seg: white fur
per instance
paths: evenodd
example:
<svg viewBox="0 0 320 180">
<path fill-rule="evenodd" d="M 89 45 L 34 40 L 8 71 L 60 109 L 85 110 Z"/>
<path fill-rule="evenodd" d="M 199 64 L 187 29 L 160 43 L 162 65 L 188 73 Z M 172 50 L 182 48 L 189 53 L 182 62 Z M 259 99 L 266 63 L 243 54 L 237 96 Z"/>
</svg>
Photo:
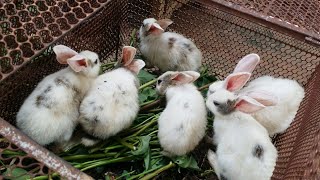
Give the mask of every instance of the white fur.
<svg viewBox="0 0 320 180">
<path fill-rule="evenodd" d="M 206 102 L 207 107 L 215 114 L 214 127 L 214 142 L 217 146 L 216 152 L 210 151 L 208 153 L 208 159 L 210 164 L 213 168 L 219 179 L 223 176 L 228 179 L 251 180 L 266 180 L 271 178 L 276 163 L 277 155 L 277 151 L 271 141 L 265 128 L 261 125 L 250 115 L 239 111 L 231 112 L 230 114 L 224 115 L 220 114 L 212 101 L 225 102 L 229 99 L 233 100 L 237 97 L 229 92 L 223 92 L 219 91 L 209 96 Z M 254 149 L 258 144 L 263 148 L 263 154 L 261 159 L 253 155 Z"/>
<path fill-rule="evenodd" d="M 304 90 L 296 81 L 287 79 L 278 78 L 274 78 L 270 76 L 264 76 L 256 79 L 249 83 L 248 86 L 241 90 L 240 93 L 244 94 L 250 91 L 265 91 L 270 93 L 278 97 L 280 102 L 275 106 L 270 106 L 263 109 L 252 114 L 253 117 L 268 130 L 270 136 L 278 133 L 282 133 L 289 127 L 295 116 L 299 108 L 300 104 L 304 97 Z"/>
<path fill-rule="evenodd" d="M 80 102 L 87 91 L 98 74 L 100 65 L 97 54 L 89 51 L 84 51 L 79 53 L 93 63 L 96 59 L 99 62 L 91 68 L 87 68 L 83 71 L 76 73 L 69 67 L 61 70 L 46 77 L 39 83 L 35 89 L 25 101 L 21 107 L 17 115 L 17 126 L 26 134 L 41 145 L 46 145 L 53 142 L 61 142 L 69 140 L 75 127 L 79 113 L 78 111 Z M 51 108 L 44 107 L 43 105 L 35 105 L 40 96 L 45 97 L 42 101 L 50 104 Z M 61 78 L 69 82 L 69 87 L 63 84 L 58 85 L 55 81 L 57 78 Z M 46 92 L 49 86 L 51 87 L 50 91 Z M 77 93 L 74 89 L 77 89 Z"/>
<path fill-rule="evenodd" d="M 205 133 L 207 122 L 206 116 L 207 114 L 205 105 L 204 100 L 201 94 L 193 84 L 182 84 L 184 85 L 171 86 L 167 88 L 166 93 L 167 104 L 165 109 L 161 114 L 158 121 L 159 128 L 158 137 L 161 145 L 165 152 L 169 155 L 183 155 L 188 153 L 194 149 L 205 135 Z"/>
<path fill-rule="evenodd" d="M 179 34 L 171 32 L 165 32 L 158 34 L 153 34 L 145 35 L 145 31 L 144 27 L 140 27 L 140 50 L 142 54 L 146 57 L 146 64 L 156 66 L 163 72 L 171 70 L 181 71 L 190 70 L 197 71 L 200 66 L 201 66 L 202 54 L 200 51 L 192 41 Z M 144 24 L 156 23 L 156 19 L 150 18 L 144 20 Z M 170 38 L 174 38 L 175 42 L 173 43 L 173 47 L 170 48 L 169 41 Z M 189 49 L 185 47 L 185 44 L 190 45 L 191 51 L 187 50 Z"/>
<path fill-rule="evenodd" d="M 122 130 L 129 127 L 134 120 L 139 110 L 138 93 L 138 80 L 132 72 L 124 68 L 119 68 L 117 69 L 99 76 L 95 81 L 93 86 L 88 93 L 81 104 L 80 109 L 81 119 L 80 117 L 80 122 L 83 127 L 88 133 L 101 139 L 105 139 L 116 134 Z"/>
</svg>

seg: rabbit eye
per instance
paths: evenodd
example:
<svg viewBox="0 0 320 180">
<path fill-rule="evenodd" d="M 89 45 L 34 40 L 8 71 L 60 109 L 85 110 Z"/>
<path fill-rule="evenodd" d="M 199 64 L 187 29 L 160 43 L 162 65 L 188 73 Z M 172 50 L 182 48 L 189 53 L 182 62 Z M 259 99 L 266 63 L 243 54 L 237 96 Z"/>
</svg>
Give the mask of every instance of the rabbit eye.
<svg viewBox="0 0 320 180">
<path fill-rule="evenodd" d="M 159 84 L 163 81 L 159 79 L 157 82 L 157 84 Z"/>
<path fill-rule="evenodd" d="M 215 93 L 215 91 L 211 90 L 209 90 L 210 95 L 211 94 Z"/>
<path fill-rule="evenodd" d="M 221 104 L 216 101 L 213 101 L 213 103 L 215 106 L 219 106 Z"/>
<path fill-rule="evenodd" d="M 97 58 L 94 62 L 94 64 L 97 64 L 98 63 L 98 59 Z"/>
</svg>

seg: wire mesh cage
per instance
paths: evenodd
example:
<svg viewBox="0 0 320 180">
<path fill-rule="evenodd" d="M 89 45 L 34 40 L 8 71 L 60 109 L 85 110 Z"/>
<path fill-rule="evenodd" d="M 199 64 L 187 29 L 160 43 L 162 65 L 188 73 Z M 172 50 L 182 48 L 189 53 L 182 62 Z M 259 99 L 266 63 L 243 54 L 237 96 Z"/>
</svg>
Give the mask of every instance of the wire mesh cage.
<svg viewBox="0 0 320 180">
<path fill-rule="evenodd" d="M 306 91 L 306 96 L 301 105 L 298 114 L 288 130 L 276 138 L 275 142 L 279 155 L 274 173 L 273 179 L 320 179 L 320 94 L 320 77 L 319 20 L 320 4 L 317 0 L 302 1 L 284 0 L 280 1 L 212 0 L 107 0 L 61 0 L 57 1 L 47 0 L 4 0 L 0 5 L 0 25 L 1 29 L 0 40 L 0 105 L 0 134 L 8 140 L 0 143 L 0 153 L 9 149 L 16 151 L 22 148 L 26 153 L 15 159 L 0 154 L 0 159 L 7 163 L 13 163 L 20 167 L 27 167 L 34 166 L 35 171 L 29 173 L 35 176 L 44 175 L 51 171 L 57 172 L 62 176 L 72 179 L 83 177 L 90 178 L 75 169 L 70 165 L 45 149 L 38 146 L 19 131 L 8 124 L 15 125 L 15 118 L 18 111 L 23 102 L 42 78 L 64 67 L 57 64 L 52 49 L 53 44 L 65 44 L 77 50 L 90 50 L 99 54 L 101 60 L 108 61 L 109 57 L 116 57 L 122 46 L 129 44 L 131 31 L 135 28 L 139 28 L 146 17 L 169 18 L 174 22 L 167 30 L 182 34 L 193 40 L 202 52 L 204 64 L 208 66 L 211 73 L 221 79 L 231 72 L 238 59 L 250 53 L 256 53 L 260 55 L 262 61 L 254 73 L 254 78 L 264 75 L 294 79 L 304 86 Z M 61 163 L 69 172 L 63 172 L 62 168 L 51 164 L 53 162 Z M 39 148 L 40 153 L 36 154 L 34 147 Z M 53 161 L 45 161 L 49 156 Z M 30 142 L 30 147 L 24 144 Z"/>
</svg>

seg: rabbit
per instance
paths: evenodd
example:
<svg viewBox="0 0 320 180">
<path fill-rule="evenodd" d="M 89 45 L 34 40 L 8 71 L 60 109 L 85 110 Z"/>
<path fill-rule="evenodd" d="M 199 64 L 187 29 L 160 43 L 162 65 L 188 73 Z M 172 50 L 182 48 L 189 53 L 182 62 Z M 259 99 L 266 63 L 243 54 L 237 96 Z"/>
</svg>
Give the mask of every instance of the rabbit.
<svg viewBox="0 0 320 180">
<path fill-rule="evenodd" d="M 163 149 L 163 154 L 170 157 L 184 155 L 190 152 L 197 146 L 204 136 L 205 134 L 207 122 L 207 114 L 204 99 L 200 92 L 197 90 L 196 86 L 192 84 L 200 75 L 200 74 L 194 71 L 187 71 L 177 72 L 169 71 L 158 77 L 156 88 L 158 93 L 162 95 L 166 95 L 167 104 L 164 110 L 161 114 L 158 121 L 159 128 L 158 132 L 158 136 L 160 144 Z"/>
<path fill-rule="evenodd" d="M 255 54 L 251 54 L 246 56 L 241 60 L 240 60 L 233 73 L 228 76 L 225 81 L 232 79 L 237 79 L 239 86 L 234 89 L 226 88 L 224 81 L 220 81 L 216 82 L 209 86 L 208 96 L 214 92 L 218 91 L 228 91 L 233 92 L 236 94 L 240 94 L 249 95 L 256 100 L 263 104 L 263 100 L 259 99 L 259 92 L 266 92 L 273 95 L 278 98 L 279 103 L 275 106 L 270 106 L 270 105 L 262 110 L 252 113 L 253 117 L 266 128 L 270 136 L 274 136 L 276 134 L 282 133 L 289 127 L 295 116 L 299 108 L 300 104 L 304 97 L 304 89 L 294 80 L 284 79 L 280 78 L 276 78 L 269 76 L 263 76 L 253 80 L 249 82 L 247 86 L 243 88 L 243 87 L 249 80 L 250 76 L 246 78 L 242 78 L 241 72 L 246 72 L 251 73 L 259 62 L 260 60 L 259 56 Z"/>
<path fill-rule="evenodd" d="M 266 129 L 249 114 L 267 107 L 250 97 L 244 95 L 238 96 L 231 92 L 227 91 L 218 91 L 211 94 L 207 97 L 206 104 L 207 108 L 215 115 L 214 124 L 214 131 L 213 142 L 217 147 L 216 151 L 209 150 L 207 157 L 210 164 L 213 168 L 216 174 L 220 180 L 230 179 L 249 180 L 267 180 L 271 178 L 276 164 L 277 156 L 277 151 L 270 138 Z M 276 104 L 277 100 L 273 95 L 261 93 L 261 98 L 270 104 Z M 230 80 L 226 86 L 239 86 L 239 84 Z M 251 73 L 244 73 L 243 76 L 247 76 Z"/>
<path fill-rule="evenodd" d="M 252 113 L 253 117 L 268 130 L 270 136 L 273 136 L 277 134 L 282 133 L 289 127 L 291 123 L 294 119 L 296 115 L 300 105 L 305 95 L 304 88 L 300 86 L 298 82 L 294 80 L 280 78 L 276 78 L 269 76 L 262 76 L 248 83 L 246 87 L 239 91 L 240 94 L 248 95 L 252 97 L 256 100 L 265 105 L 266 105 L 264 101 L 259 98 L 259 93 L 256 91 L 264 91 L 272 94 L 278 97 L 279 103 L 275 106 L 270 106 L 259 111 Z"/>
<path fill-rule="evenodd" d="M 118 61 L 119 68 L 116 69 L 101 75 L 95 80 L 93 85 L 85 97 L 80 106 L 80 115 L 79 122 L 85 132 L 89 134 L 93 138 L 83 137 L 81 142 L 86 146 L 91 146 L 97 143 L 97 139 L 105 139 L 116 134 L 122 130 L 129 127 L 133 122 L 139 110 L 138 90 L 139 86 L 139 82 L 137 75 L 139 72 L 145 65 L 144 61 L 140 60 L 134 60 L 136 49 L 130 46 L 124 46 L 122 52 L 122 58 Z"/>
<path fill-rule="evenodd" d="M 77 123 L 77 121 L 79 114 L 78 110 L 82 99 L 99 73 L 100 66 L 100 62 L 97 54 L 90 51 L 83 51 L 79 53 L 63 45 L 58 45 L 53 47 L 53 50 L 57 57 L 57 61 L 62 64 L 67 64 L 70 66 L 63 69 L 44 78 L 24 102 L 18 112 L 16 117 L 17 127 L 21 129 L 24 133 L 41 145 L 47 145 L 54 142 L 65 142 L 69 140 Z"/>
<path fill-rule="evenodd" d="M 165 19 L 157 20 L 153 18 L 148 18 L 143 21 L 143 25 L 141 26 L 139 31 L 140 45 L 140 50 L 142 54 L 146 59 L 146 67 L 154 66 L 158 67 L 162 72 L 171 71 L 198 71 L 199 67 L 201 66 L 202 54 L 201 52 L 192 41 L 179 34 L 171 32 L 163 32 L 169 25 L 173 23 L 170 19 Z"/>
</svg>

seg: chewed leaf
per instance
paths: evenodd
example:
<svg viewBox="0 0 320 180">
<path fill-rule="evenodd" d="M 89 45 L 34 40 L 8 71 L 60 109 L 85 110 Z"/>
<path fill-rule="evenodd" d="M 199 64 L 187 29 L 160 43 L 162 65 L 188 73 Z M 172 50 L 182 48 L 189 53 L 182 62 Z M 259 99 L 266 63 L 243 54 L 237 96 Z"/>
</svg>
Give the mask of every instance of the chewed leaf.
<svg viewBox="0 0 320 180">
<path fill-rule="evenodd" d="M 152 136 L 146 135 L 148 136 L 143 136 L 139 138 L 139 144 L 137 148 L 137 150 L 133 151 L 132 152 L 133 155 L 143 155 L 147 152 L 149 148 L 149 144 L 151 137 Z"/>
<path fill-rule="evenodd" d="M 21 168 L 16 168 L 10 169 L 12 168 L 7 168 L 7 170 L 2 174 L 4 175 L 6 179 L 17 180 L 21 180 L 30 179 L 31 177 L 26 170 L 25 170 Z"/>
<path fill-rule="evenodd" d="M 186 168 L 196 170 L 198 171 L 201 170 L 198 166 L 196 161 L 193 156 L 189 155 L 191 156 L 183 155 L 185 156 L 180 156 L 173 159 L 173 160 L 178 166 L 182 168 Z"/>
<path fill-rule="evenodd" d="M 138 75 L 139 81 L 140 79 L 140 84 L 144 84 L 156 78 L 156 76 L 151 74 L 148 72 L 144 70 L 140 70 L 139 74 Z"/>
</svg>

